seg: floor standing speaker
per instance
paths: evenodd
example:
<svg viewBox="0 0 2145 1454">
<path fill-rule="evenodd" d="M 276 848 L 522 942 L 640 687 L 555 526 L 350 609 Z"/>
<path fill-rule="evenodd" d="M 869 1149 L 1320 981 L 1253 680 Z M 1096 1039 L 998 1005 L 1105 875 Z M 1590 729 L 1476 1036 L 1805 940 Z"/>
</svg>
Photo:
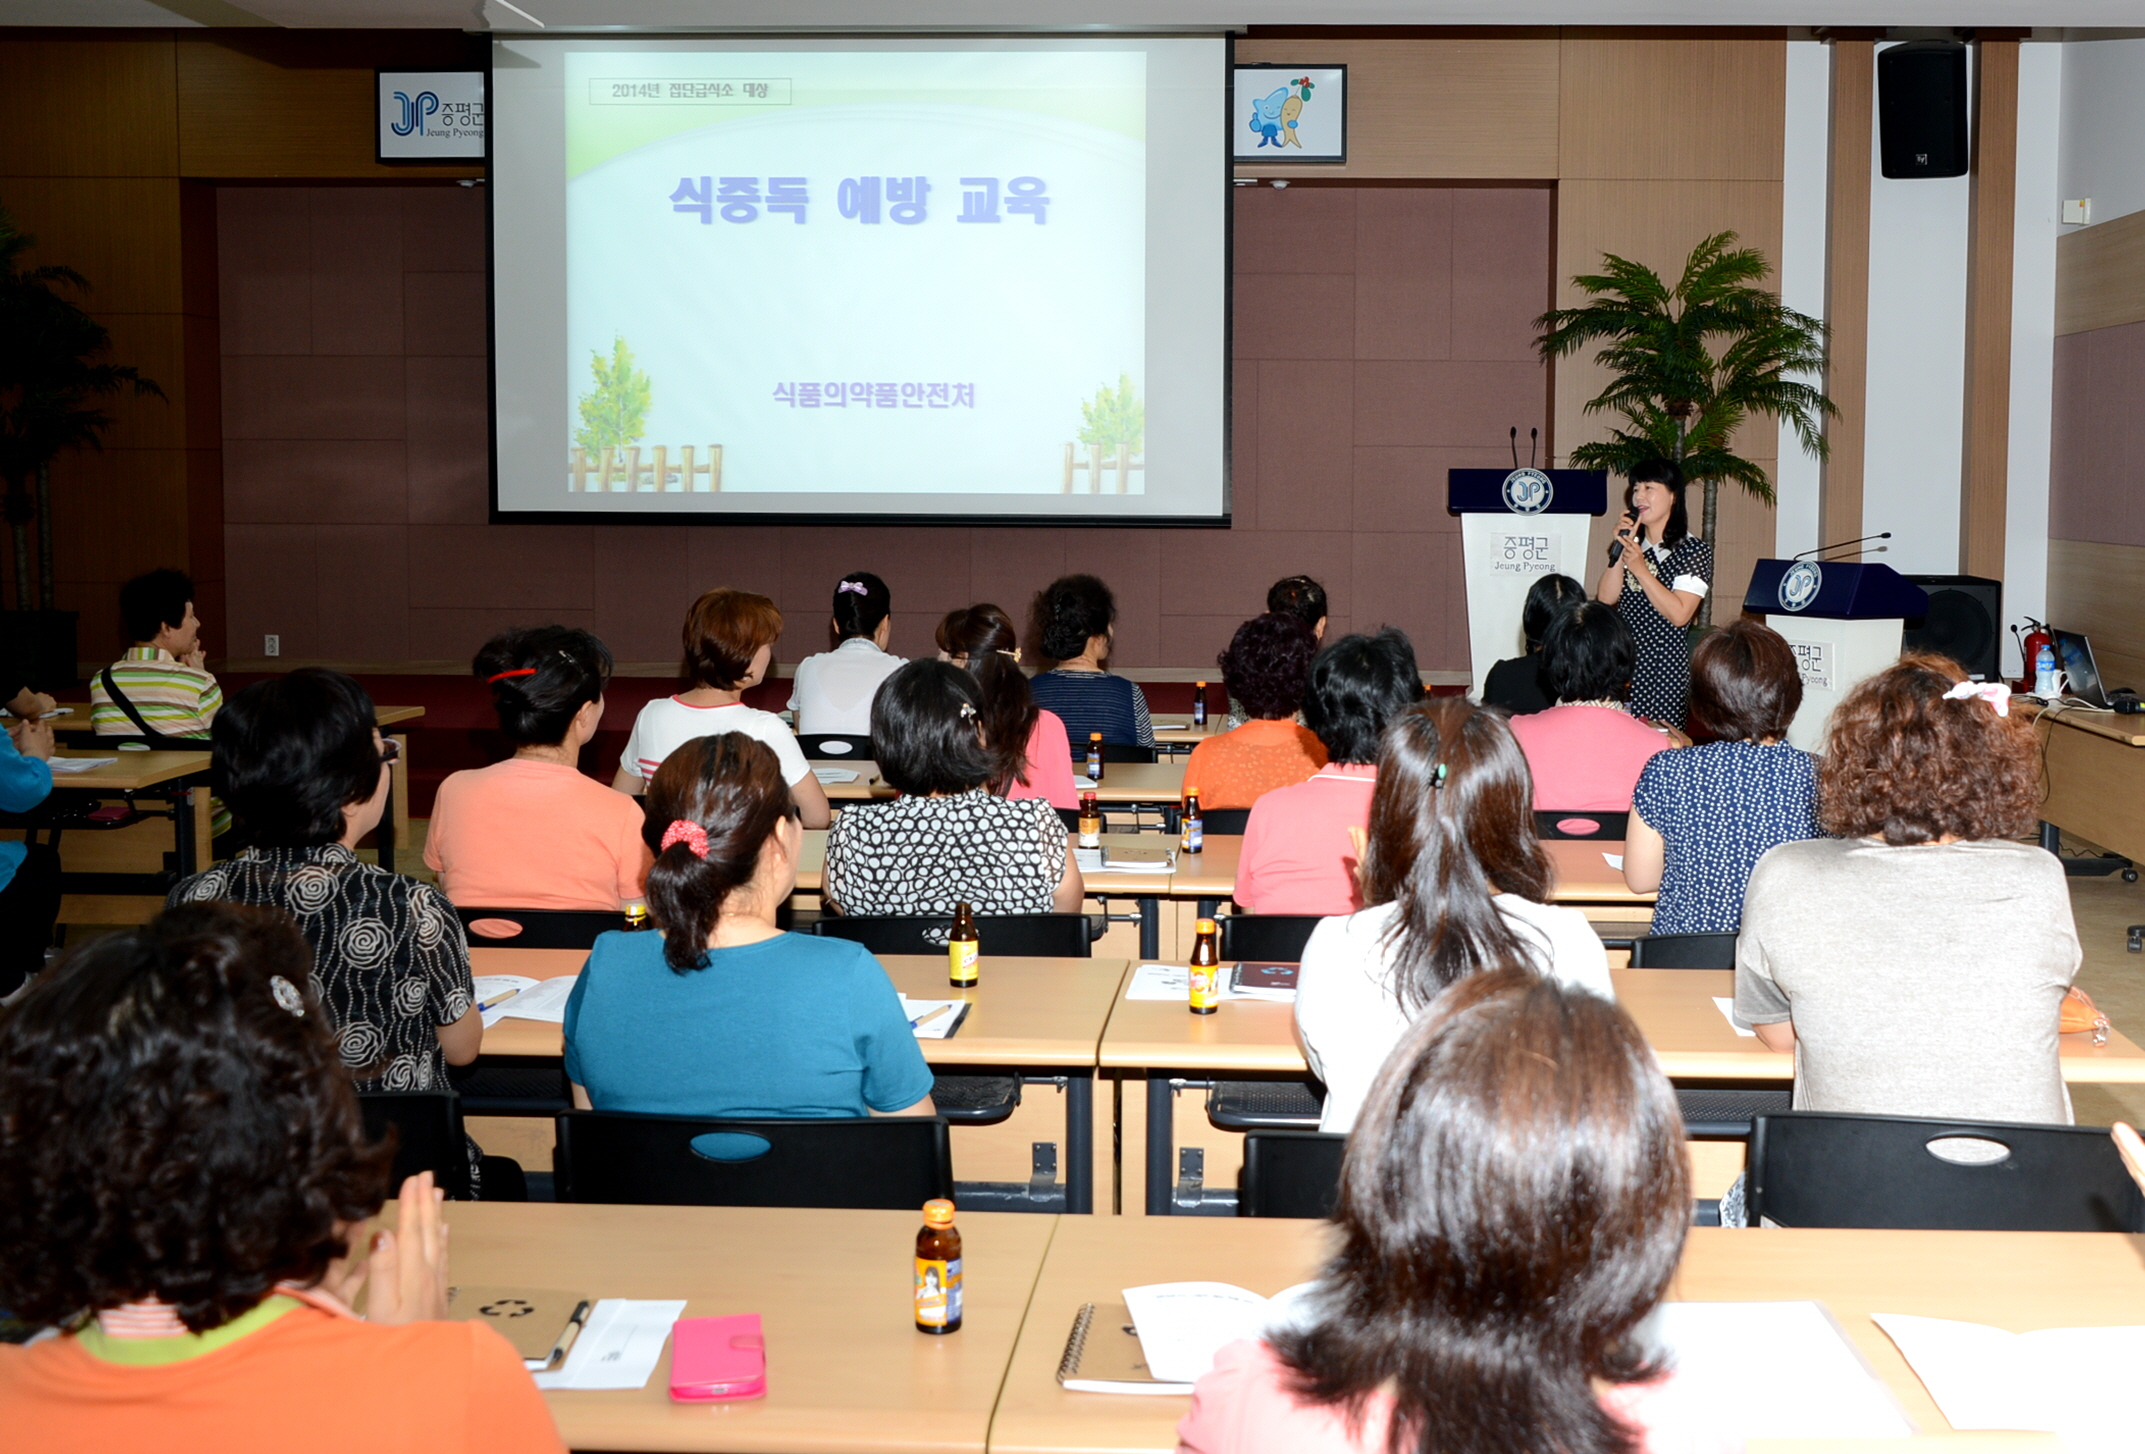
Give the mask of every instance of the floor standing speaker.
<svg viewBox="0 0 2145 1454">
<path fill-rule="evenodd" d="M 1927 616 L 1905 620 L 1901 650 L 1937 653 L 1955 659 L 1975 680 L 1996 681 L 2001 675 L 2002 585 L 2000 580 L 1964 575 L 1909 575 L 1904 578 L 1923 589 L 1930 596 Z"/>
<path fill-rule="evenodd" d="M 1969 170 L 1968 85 L 1967 46 L 1957 41 L 1921 40 L 1888 47 L 1877 54 L 1881 170 L 1883 177 L 1898 179 L 1963 177 Z"/>
</svg>

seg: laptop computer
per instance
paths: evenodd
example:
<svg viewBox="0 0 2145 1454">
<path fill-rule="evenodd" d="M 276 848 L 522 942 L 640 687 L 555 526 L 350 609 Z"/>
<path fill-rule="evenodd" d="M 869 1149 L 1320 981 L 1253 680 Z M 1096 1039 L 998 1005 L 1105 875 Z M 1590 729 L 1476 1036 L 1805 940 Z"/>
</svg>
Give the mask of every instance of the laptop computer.
<svg viewBox="0 0 2145 1454">
<path fill-rule="evenodd" d="M 2058 665 L 2064 675 L 2065 694 L 2081 699 L 2094 708 L 2108 709 L 2112 706 L 2103 684 L 2087 637 L 2082 633 L 2057 630 L 2052 632 Z"/>
</svg>

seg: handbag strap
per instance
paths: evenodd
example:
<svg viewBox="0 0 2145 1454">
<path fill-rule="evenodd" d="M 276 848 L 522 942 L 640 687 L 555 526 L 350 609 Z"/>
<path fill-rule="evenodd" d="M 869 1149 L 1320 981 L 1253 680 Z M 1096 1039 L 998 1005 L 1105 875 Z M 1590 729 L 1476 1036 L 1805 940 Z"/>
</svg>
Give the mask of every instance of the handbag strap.
<svg viewBox="0 0 2145 1454">
<path fill-rule="evenodd" d="M 142 736 L 157 746 L 188 747 L 193 745 L 190 740 L 171 737 L 155 729 L 144 719 L 135 706 L 116 685 L 111 668 L 108 666 L 101 671 L 99 679 L 111 701 L 120 708 Z"/>
</svg>

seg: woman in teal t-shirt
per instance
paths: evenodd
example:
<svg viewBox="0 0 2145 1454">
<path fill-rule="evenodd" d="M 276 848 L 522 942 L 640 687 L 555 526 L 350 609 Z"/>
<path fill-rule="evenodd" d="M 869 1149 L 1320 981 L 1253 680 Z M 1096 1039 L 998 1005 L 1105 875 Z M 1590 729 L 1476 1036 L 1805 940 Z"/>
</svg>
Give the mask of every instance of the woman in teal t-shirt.
<svg viewBox="0 0 2145 1454">
<path fill-rule="evenodd" d="M 608 933 L 598 939 L 564 1013 L 565 1063 L 578 1106 L 605 1111 L 731 1118 L 933 1115 L 932 1079 L 890 979 L 868 951 L 850 942 L 787 933 L 777 928 L 776 912 L 794 888 L 802 832 L 796 807 L 772 750 L 741 733 L 696 738 L 669 755 L 648 786 L 648 837 L 657 854 L 647 879 L 648 906 L 662 933 Z"/>
</svg>

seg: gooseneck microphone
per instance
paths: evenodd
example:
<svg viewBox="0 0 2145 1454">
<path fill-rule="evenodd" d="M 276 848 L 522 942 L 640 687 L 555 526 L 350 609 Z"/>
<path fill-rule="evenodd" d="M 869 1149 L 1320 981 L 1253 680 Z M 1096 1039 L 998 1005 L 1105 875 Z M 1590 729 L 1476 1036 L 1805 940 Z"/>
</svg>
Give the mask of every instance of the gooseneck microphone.
<svg viewBox="0 0 2145 1454">
<path fill-rule="evenodd" d="M 1887 540 L 1892 538 L 1892 532 L 1887 531 L 1877 534 L 1843 542 L 1817 547 L 1795 555 L 1792 560 L 1799 561 L 1809 557 L 1824 556 L 1836 551 L 1849 549 L 1876 540 Z M 1880 552 L 1887 548 L 1879 547 Z"/>
</svg>

